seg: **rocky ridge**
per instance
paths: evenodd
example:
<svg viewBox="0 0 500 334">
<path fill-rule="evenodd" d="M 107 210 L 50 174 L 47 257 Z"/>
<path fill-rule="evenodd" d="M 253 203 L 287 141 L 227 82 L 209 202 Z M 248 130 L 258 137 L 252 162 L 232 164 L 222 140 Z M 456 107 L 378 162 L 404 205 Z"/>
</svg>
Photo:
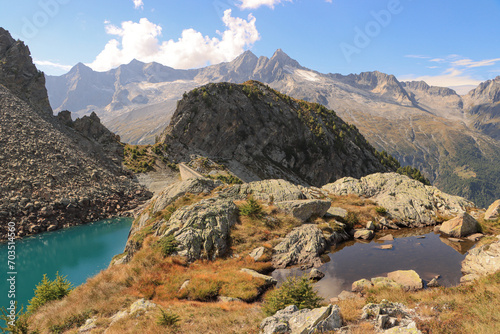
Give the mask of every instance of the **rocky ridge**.
<svg viewBox="0 0 500 334">
<path fill-rule="evenodd" d="M 0 235 L 5 236 L 6 223 L 13 220 L 16 224 L 17 235 L 21 237 L 26 235 L 115 216 L 125 211 L 135 208 L 140 201 L 146 200 L 149 196 L 148 192 L 136 183 L 133 176 L 121 168 L 123 149 L 117 137 L 103 126 L 95 114 L 72 122 L 69 112 L 63 112 L 57 117 L 52 116 L 44 85 L 43 74 L 38 72 L 33 64 L 27 47 L 21 42 L 13 40 L 7 31 L 0 29 L 0 191 L 3 195 L 0 201 L 0 220 L 2 228 Z"/>
<path fill-rule="evenodd" d="M 343 122 L 334 112 L 320 105 L 292 99 L 258 82 L 253 81 L 240 85 L 225 83 L 208 85 L 192 91 L 181 100 L 169 126 L 159 138 L 160 142 L 167 146 L 170 157 L 179 161 L 189 161 L 192 155 L 200 155 L 224 163 L 232 173 L 247 182 L 262 179 L 285 179 L 298 184 L 320 186 L 344 176 L 360 177 L 369 173 L 391 171 L 391 167 L 383 164 L 377 152 L 366 141 L 356 128 Z"/>
</svg>

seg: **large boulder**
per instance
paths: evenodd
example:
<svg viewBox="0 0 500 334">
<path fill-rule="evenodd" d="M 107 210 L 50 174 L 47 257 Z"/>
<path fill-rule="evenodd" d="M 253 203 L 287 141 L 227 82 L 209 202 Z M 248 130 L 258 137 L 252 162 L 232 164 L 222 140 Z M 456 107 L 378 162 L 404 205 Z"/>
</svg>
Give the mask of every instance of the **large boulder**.
<svg viewBox="0 0 500 334">
<path fill-rule="evenodd" d="M 178 244 L 177 249 L 178 255 L 185 256 L 191 261 L 203 258 L 213 259 L 225 255 L 229 247 L 228 243 L 229 239 L 230 228 L 237 222 L 238 213 L 238 209 L 232 201 L 226 199 L 216 198 L 203 200 L 192 205 L 181 208 L 174 212 L 167 222 L 160 222 L 154 226 L 157 235 L 163 238 L 168 236 L 173 235 Z"/>
<path fill-rule="evenodd" d="M 187 194 L 202 194 L 200 193 L 208 194 L 214 189 L 222 184 L 222 182 L 205 178 L 192 178 L 187 180 L 174 183 L 168 186 L 157 195 L 152 198 L 149 202 L 149 206 L 146 206 L 146 209 L 142 211 L 138 218 L 135 220 L 131 229 L 131 235 L 144 227 L 149 219 L 155 215 L 156 213 L 161 211 L 181 197 Z"/>
<path fill-rule="evenodd" d="M 481 231 L 481 228 L 479 224 L 473 217 L 466 213 L 462 213 L 456 217 L 445 222 L 440 226 L 439 230 L 440 232 L 450 236 L 459 238 L 467 236 Z"/>
<path fill-rule="evenodd" d="M 499 218 L 500 216 L 500 199 L 498 200 L 497 200 L 491 204 L 485 213 L 484 218 L 486 220 L 495 220 Z"/>
<path fill-rule="evenodd" d="M 302 222 L 306 221 L 312 217 L 323 217 L 332 204 L 329 200 L 322 200 L 310 199 L 308 200 L 297 200 L 277 202 L 275 206 Z"/>
<path fill-rule="evenodd" d="M 484 245 L 470 250 L 468 254 L 462 262 L 462 273 L 465 275 L 461 278 L 461 282 L 471 281 L 481 276 L 490 274 L 500 270 L 500 236 L 496 236 L 498 240 L 490 244 Z"/>
<path fill-rule="evenodd" d="M 327 242 L 322 233 L 315 225 L 305 224 L 294 229 L 286 236 L 282 242 L 276 245 L 274 249 L 275 253 L 272 258 L 272 263 L 275 268 L 284 268 L 293 265 L 301 265 L 305 267 L 318 266 L 322 265 L 319 257 L 325 250 L 327 246 Z"/>
<path fill-rule="evenodd" d="M 304 309 L 300 310 L 294 305 L 289 306 L 284 309 L 279 311 L 274 315 L 263 320 L 260 326 L 261 330 L 260 334 L 268 334 L 283 333 L 296 334 L 325 333 L 333 331 L 342 326 L 342 319 L 340 313 L 340 309 L 336 304 L 335 306 L 330 304 L 330 305 L 323 307 L 310 310 L 311 309 Z"/>
<path fill-rule="evenodd" d="M 418 226 L 431 225 L 435 224 L 435 218 L 437 213 L 445 215 L 454 215 L 466 211 L 467 208 L 474 207 L 474 204 L 461 197 L 449 195 L 432 186 L 427 186 L 406 176 L 395 173 L 376 173 L 357 179 L 350 177 L 342 178 L 321 188 L 335 195 L 347 195 L 352 194 L 368 198 L 374 201 L 379 205 L 385 208 L 392 218 L 397 219 L 400 224 L 411 227 Z"/>
<path fill-rule="evenodd" d="M 413 291 L 423 289 L 423 282 L 419 275 L 413 270 L 399 270 L 397 271 L 391 272 L 387 274 L 388 278 L 399 284 L 406 290 Z"/>
<path fill-rule="evenodd" d="M 223 191 L 226 196 L 237 199 L 244 199 L 251 195 L 256 199 L 265 201 L 274 202 L 289 201 L 293 200 L 306 199 L 306 197 L 299 186 L 287 181 L 279 179 L 272 179 L 268 180 L 258 181 L 233 186 Z"/>
</svg>

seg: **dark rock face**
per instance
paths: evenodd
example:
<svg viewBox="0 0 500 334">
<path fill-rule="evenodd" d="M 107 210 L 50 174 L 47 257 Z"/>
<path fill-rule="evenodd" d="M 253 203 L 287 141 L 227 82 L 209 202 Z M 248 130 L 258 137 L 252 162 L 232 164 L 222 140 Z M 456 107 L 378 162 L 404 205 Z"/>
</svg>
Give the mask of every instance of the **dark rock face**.
<svg viewBox="0 0 500 334">
<path fill-rule="evenodd" d="M 388 171 L 375 156 L 375 151 L 359 133 L 355 127 L 345 123 L 333 112 L 319 105 L 292 99 L 258 82 L 253 81 L 240 85 L 224 83 L 218 84 L 210 84 L 187 94 L 180 102 L 170 124 L 159 139 L 169 146 L 171 155 L 179 160 L 187 160 L 191 154 L 198 154 L 214 159 L 226 161 L 232 172 L 245 181 L 274 178 L 281 178 L 295 183 L 319 186 L 344 176 L 361 176 L 380 171 Z"/>
<path fill-rule="evenodd" d="M 42 72 L 38 71 L 31 58 L 29 48 L 21 41 L 15 41 L 11 36 L 8 31 L 0 27 L 0 84 L 2 84 L 18 97 L 32 106 L 35 110 L 47 115 L 51 115 L 52 111 L 49 102 L 45 85 L 45 78 Z"/>
<path fill-rule="evenodd" d="M 133 176 L 121 168 L 123 153 L 117 137 L 101 125 L 96 115 L 72 122 L 70 112 L 63 112 L 57 117 L 52 116 L 45 89 L 43 73 L 37 71 L 31 60 L 28 49 L 22 42 L 14 41 L 6 31 L 0 28 L 0 194 L 0 241 L 5 239 L 7 222 L 12 221 L 16 222 L 18 237 L 111 217 L 136 207 L 139 202 L 148 198 L 149 194 L 133 180 Z"/>
</svg>

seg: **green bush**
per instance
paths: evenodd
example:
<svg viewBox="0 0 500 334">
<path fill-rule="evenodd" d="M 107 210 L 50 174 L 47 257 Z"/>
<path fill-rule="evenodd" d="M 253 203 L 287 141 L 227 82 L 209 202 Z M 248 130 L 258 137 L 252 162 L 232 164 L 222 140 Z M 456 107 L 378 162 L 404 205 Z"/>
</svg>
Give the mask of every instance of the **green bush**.
<svg viewBox="0 0 500 334">
<path fill-rule="evenodd" d="M 239 208 L 240 214 L 244 216 L 257 217 L 261 215 L 262 213 L 262 206 L 252 197 L 250 197 L 245 204 L 241 205 Z"/>
<path fill-rule="evenodd" d="M 300 277 L 290 277 L 278 288 L 268 293 L 264 300 L 263 307 L 264 312 L 269 316 L 274 314 L 279 310 L 291 305 L 294 305 L 301 309 L 307 308 L 311 309 L 319 307 L 322 299 L 314 289 L 310 280 L 307 275 Z"/>
<path fill-rule="evenodd" d="M 387 213 L 387 209 L 383 207 L 379 206 L 378 205 L 375 209 L 376 212 L 380 215 L 385 215 Z"/>
<path fill-rule="evenodd" d="M 58 272 L 56 274 L 56 278 L 52 281 L 48 279 L 45 273 L 41 282 L 37 285 L 35 289 L 35 293 L 34 297 L 30 301 L 27 310 L 31 313 L 35 312 L 38 308 L 42 306 L 48 302 L 61 299 L 69 294 L 73 288 L 73 285 L 67 280 L 66 276 L 60 276 Z"/>
<path fill-rule="evenodd" d="M 176 326 L 179 321 L 180 321 L 180 317 L 176 314 L 172 312 L 169 312 L 164 310 L 160 307 L 159 309 L 161 313 L 158 317 L 157 320 L 157 324 L 161 326 Z"/>
<path fill-rule="evenodd" d="M 158 247 L 159 245 L 161 251 L 164 256 L 168 256 L 176 252 L 178 243 L 173 235 L 168 235 L 168 236 L 161 238 L 158 242 Z"/>
</svg>

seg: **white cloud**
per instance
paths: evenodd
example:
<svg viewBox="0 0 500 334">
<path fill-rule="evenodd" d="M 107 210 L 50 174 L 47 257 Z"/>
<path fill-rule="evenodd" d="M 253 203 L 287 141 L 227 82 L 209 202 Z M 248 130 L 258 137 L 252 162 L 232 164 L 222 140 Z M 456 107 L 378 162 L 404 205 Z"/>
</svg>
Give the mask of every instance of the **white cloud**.
<svg viewBox="0 0 500 334">
<path fill-rule="evenodd" d="M 138 23 L 130 21 L 122 22 L 121 28 L 107 23 L 106 28 L 106 33 L 118 37 L 109 41 L 101 52 L 92 63 L 87 65 L 98 71 L 105 71 L 123 64 L 126 64 L 135 59 L 145 62 L 157 62 L 174 68 L 183 69 L 193 68 L 233 60 L 247 48 L 251 47 L 260 37 L 255 24 L 256 20 L 251 13 L 246 20 L 231 16 L 231 10 L 227 9 L 224 13 L 222 20 L 226 26 L 226 30 L 218 33 L 220 38 L 205 36 L 193 29 L 187 29 L 182 32 L 181 37 L 176 40 L 171 39 L 167 41 L 160 42 L 158 38 L 161 34 L 162 28 L 143 17 Z"/>
<path fill-rule="evenodd" d="M 258 8 L 262 6 L 267 6 L 273 9 L 275 5 L 279 4 L 285 1 L 290 2 L 292 2 L 292 0 L 239 0 L 240 4 L 238 6 L 242 9 L 254 9 Z M 328 1 L 326 2 L 332 2 L 330 1 L 326 0 Z"/>
<path fill-rule="evenodd" d="M 133 0 L 135 10 L 136 9 L 142 8 L 140 9 L 142 9 L 144 5 L 143 0 Z"/>
<path fill-rule="evenodd" d="M 481 81 L 473 78 L 469 75 L 463 74 L 463 72 L 459 70 L 454 68 L 450 68 L 438 75 L 432 76 L 431 75 L 421 76 L 408 75 L 397 78 L 402 81 L 424 81 L 428 84 L 432 86 L 446 87 L 467 86 L 477 86 Z"/>
<path fill-rule="evenodd" d="M 404 57 L 409 58 L 424 59 L 428 59 L 432 57 L 421 55 L 406 55 Z"/>
<path fill-rule="evenodd" d="M 69 65 L 65 65 L 49 61 L 39 60 L 34 60 L 34 63 L 39 66 L 45 66 L 54 68 L 60 70 L 68 71 L 73 67 Z"/>
<path fill-rule="evenodd" d="M 464 58 L 466 59 L 462 59 L 454 61 L 451 64 L 455 66 L 462 66 L 468 68 L 473 68 L 477 67 L 490 66 L 494 65 L 498 62 L 500 62 L 500 58 L 489 59 L 477 61 L 474 61 L 470 59 Z"/>
</svg>

